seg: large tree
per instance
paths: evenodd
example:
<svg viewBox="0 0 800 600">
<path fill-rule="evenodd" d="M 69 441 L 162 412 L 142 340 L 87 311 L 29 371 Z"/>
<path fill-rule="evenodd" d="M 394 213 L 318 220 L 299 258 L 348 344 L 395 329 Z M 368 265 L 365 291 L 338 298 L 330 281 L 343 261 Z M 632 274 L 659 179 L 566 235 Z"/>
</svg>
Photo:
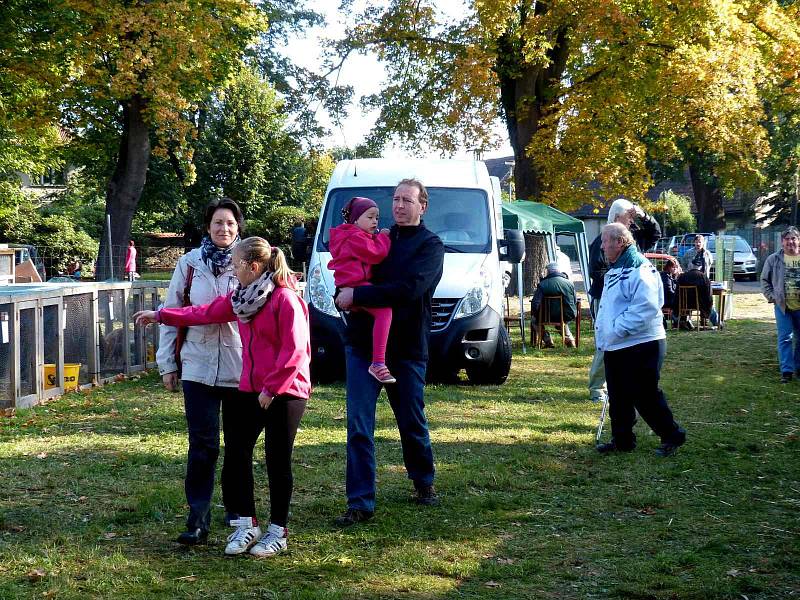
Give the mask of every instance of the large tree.
<svg viewBox="0 0 800 600">
<path fill-rule="evenodd" d="M 778 84 L 790 74 L 774 69 L 769 61 L 782 52 L 788 57 L 797 44 L 798 25 L 788 9 L 773 1 L 727 0 L 552 0 L 470 0 L 456 19 L 439 14 L 430 0 L 395 0 L 385 5 L 364 10 L 334 49 L 339 57 L 354 51 L 375 51 L 389 66 L 389 78 L 381 93 L 364 100 L 367 106 L 382 108 L 373 136 L 382 141 L 395 134 L 410 147 L 424 145 L 449 153 L 457 146 L 486 150 L 492 143 L 492 124 L 499 113 L 506 125 L 516 161 L 515 180 L 518 197 L 542 199 L 566 209 L 620 195 L 641 198 L 652 183 L 647 167 L 648 157 L 666 161 L 680 159 L 685 148 L 716 166 L 709 175 L 747 183 L 757 180 L 768 147 L 759 91 Z"/>
<path fill-rule="evenodd" d="M 124 246 L 129 238 L 132 220 L 140 198 L 152 153 L 171 157 L 191 175 L 191 169 L 192 105 L 206 97 L 210 89 L 224 81 L 258 33 L 266 29 L 266 21 L 255 5 L 247 0 L 92 0 L 59 0 L 51 3 L 40 0 L 12 0 L 18 12 L 36 24 L 36 36 L 30 34 L 23 23 L 14 22 L 5 34 L 19 39 L 7 57 L 16 72 L 26 75 L 50 93 L 46 95 L 27 94 L 18 105 L 59 109 L 60 125 L 76 140 L 113 139 L 116 147 L 106 189 L 106 212 L 111 222 L 111 243 Z M 99 279 L 109 276 L 107 232 L 104 228 L 97 270 Z"/>
</svg>

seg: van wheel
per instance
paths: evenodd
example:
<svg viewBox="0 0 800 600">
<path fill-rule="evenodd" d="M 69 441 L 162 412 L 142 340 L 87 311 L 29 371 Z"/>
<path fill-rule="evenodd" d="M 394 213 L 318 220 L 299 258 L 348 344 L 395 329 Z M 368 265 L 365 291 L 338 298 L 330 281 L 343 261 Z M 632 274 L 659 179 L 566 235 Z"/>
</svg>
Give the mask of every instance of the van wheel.
<svg viewBox="0 0 800 600">
<path fill-rule="evenodd" d="M 492 362 L 488 365 L 482 364 L 471 364 L 466 367 L 467 376 L 471 384 L 476 385 L 501 385 L 506 381 L 510 370 L 512 356 L 510 342 L 508 334 L 505 328 L 501 325 L 499 328 L 497 348 Z"/>
</svg>

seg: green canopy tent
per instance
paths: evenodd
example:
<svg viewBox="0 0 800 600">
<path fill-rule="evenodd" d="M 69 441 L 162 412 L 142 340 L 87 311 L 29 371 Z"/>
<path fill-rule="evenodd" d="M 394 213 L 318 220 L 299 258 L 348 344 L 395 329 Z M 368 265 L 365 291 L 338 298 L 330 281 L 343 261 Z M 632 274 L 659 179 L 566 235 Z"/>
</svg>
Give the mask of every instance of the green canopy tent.
<svg viewBox="0 0 800 600">
<path fill-rule="evenodd" d="M 519 200 L 513 202 L 502 202 L 503 229 L 517 229 L 527 233 L 545 236 L 548 257 L 552 261 L 556 261 L 555 235 L 574 235 L 578 259 L 585 289 L 588 289 L 589 277 L 588 261 L 589 255 L 584 226 L 582 221 L 552 207 L 547 205 L 531 201 Z M 522 269 L 517 268 L 518 290 L 523 290 Z M 520 311 L 523 315 L 523 296 L 520 292 Z"/>
</svg>

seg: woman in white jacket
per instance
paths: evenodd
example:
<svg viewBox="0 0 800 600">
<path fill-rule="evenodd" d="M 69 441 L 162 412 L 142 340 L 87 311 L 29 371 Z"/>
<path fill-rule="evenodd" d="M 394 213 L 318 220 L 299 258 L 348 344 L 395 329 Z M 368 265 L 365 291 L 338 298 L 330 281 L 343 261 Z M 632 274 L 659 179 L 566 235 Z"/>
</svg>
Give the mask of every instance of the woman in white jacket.
<svg viewBox="0 0 800 600">
<path fill-rule="evenodd" d="M 233 322 L 188 327 L 180 352 L 180 372 L 175 350 L 178 336 L 177 327 L 161 325 L 157 362 L 165 387 L 177 392 L 179 379 L 182 385 L 189 441 L 185 482 L 185 492 L 189 510 L 185 531 L 176 539 L 180 543 L 190 545 L 205 543 L 210 526 L 215 470 L 220 448 L 220 409 L 223 402 L 237 401 L 240 393 L 238 389 L 242 365 L 242 347 L 237 324 Z M 184 296 L 188 287 L 189 305 L 203 305 L 233 290 L 237 283 L 231 263 L 232 250 L 238 242 L 244 225 L 242 211 L 232 199 L 224 198 L 209 203 L 205 212 L 204 225 L 207 232 L 199 247 L 182 256 L 176 265 L 163 307 L 184 307 Z M 225 467 L 223 463 L 222 481 L 224 503 Z M 226 514 L 226 522 L 239 517 Z"/>
</svg>

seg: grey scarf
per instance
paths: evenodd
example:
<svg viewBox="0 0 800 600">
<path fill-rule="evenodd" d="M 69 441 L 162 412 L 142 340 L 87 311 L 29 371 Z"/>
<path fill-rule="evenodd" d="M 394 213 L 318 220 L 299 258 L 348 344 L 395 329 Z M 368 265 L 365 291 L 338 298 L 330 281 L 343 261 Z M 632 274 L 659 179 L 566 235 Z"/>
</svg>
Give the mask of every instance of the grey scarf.
<svg viewBox="0 0 800 600">
<path fill-rule="evenodd" d="M 239 282 L 231 297 L 233 310 L 240 322 L 249 322 L 267 301 L 276 286 L 273 281 L 271 272 L 265 271 L 259 278 L 243 288 Z"/>
</svg>

